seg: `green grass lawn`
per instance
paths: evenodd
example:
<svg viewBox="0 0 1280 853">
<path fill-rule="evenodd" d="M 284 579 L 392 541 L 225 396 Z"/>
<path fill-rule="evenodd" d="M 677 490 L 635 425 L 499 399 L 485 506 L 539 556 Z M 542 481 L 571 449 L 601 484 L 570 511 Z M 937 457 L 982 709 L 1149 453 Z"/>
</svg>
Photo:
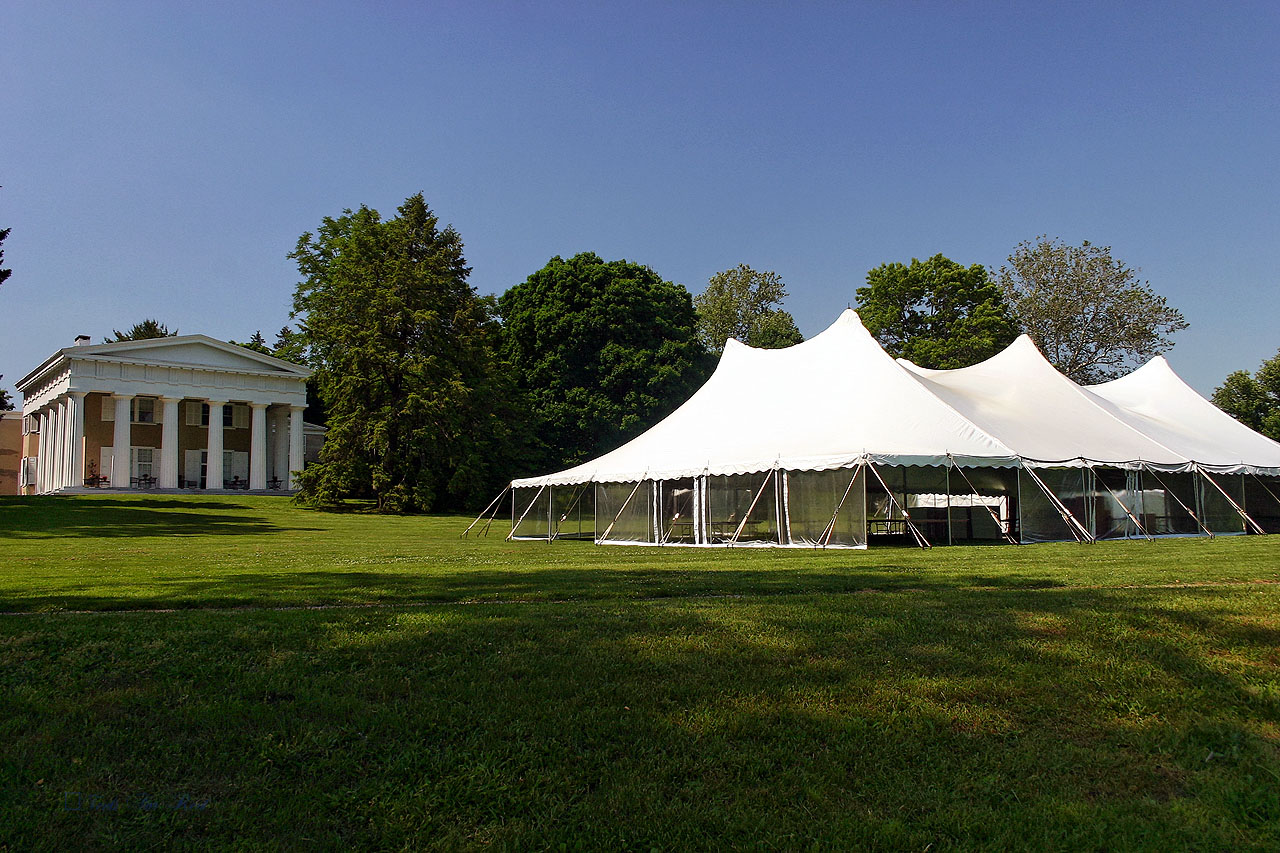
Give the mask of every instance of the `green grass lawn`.
<svg viewBox="0 0 1280 853">
<path fill-rule="evenodd" d="M 468 518 L 395 518 L 300 511 L 279 498 L 96 497 L 0 500 L 0 849 L 221 848 L 776 849 L 1280 849 L 1280 536 L 1043 546 L 821 552 L 620 547 L 459 539 Z"/>
</svg>

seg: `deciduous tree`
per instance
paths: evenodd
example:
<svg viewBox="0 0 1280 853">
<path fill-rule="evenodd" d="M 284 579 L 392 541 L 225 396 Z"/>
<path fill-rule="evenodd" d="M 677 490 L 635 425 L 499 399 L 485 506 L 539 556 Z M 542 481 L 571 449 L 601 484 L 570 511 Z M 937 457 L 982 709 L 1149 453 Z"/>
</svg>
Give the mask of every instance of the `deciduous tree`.
<svg viewBox="0 0 1280 853">
<path fill-rule="evenodd" d="M 989 278 L 986 268 L 978 264 L 965 267 L 939 254 L 923 261 L 913 258 L 910 264 L 888 263 L 867 272 L 867 285 L 857 289 L 858 313 L 864 325 L 891 355 L 902 357 L 926 368 L 949 369 L 971 365 L 998 353 L 1015 339 L 1019 331 L 996 285 Z"/>
<path fill-rule="evenodd" d="M 1170 335 L 1188 326 L 1182 314 L 1137 277 L 1139 271 L 1112 257 L 1110 247 L 1094 245 L 1086 241 L 1077 247 L 1043 236 L 1019 244 L 996 277 L 1020 325 L 1061 372 L 1079 383 L 1102 382 L 1123 375 L 1153 357 L 1172 349 Z"/>
<path fill-rule="evenodd" d="M 316 233 L 303 233 L 292 255 L 303 278 L 295 291 L 294 310 L 328 415 L 328 432 L 320 460 L 302 472 L 300 500 L 317 506 L 335 505 L 350 496 L 372 496 L 380 511 L 420 511 L 444 508 L 470 508 L 487 498 L 509 474 L 506 450 L 519 418 L 493 347 L 498 330 L 488 303 L 472 290 L 460 235 L 452 226 L 441 227 L 420 193 L 406 200 L 395 217 L 386 220 L 367 206 L 324 221 Z"/>
<path fill-rule="evenodd" d="M 543 465 L 571 465 L 610 450 L 646 429 L 681 403 L 704 381 L 709 371 L 709 356 L 697 339 L 693 299 L 685 287 L 664 280 L 648 266 L 622 260 L 607 262 L 589 251 L 566 259 L 554 256 L 544 267 L 502 295 L 498 303 L 503 323 L 504 352 L 539 421 L 538 431 L 549 450 Z"/>
<path fill-rule="evenodd" d="M 775 271 L 758 272 L 743 263 L 734 268 L 717 273 L 709 281 L 707 289 L 693 298 L 698 322 L 698 337 L 707 349 L 716 354 L 721 353 L 727 340 L 732 337 L 753 347 L 780 348 L 800 343 L 803 339 L 790 313 L 780 308 L 787 295 L 784 282 Z"/>
<path fill-rule="evenodd" d="M 1280 442 L 1280 350 L 1276 355 L 1265 361 L 1253 375 L 1243 370 L 1233 372 L 1227 376 L 1222 386 L 1215 389 L 1212 400 L 1218 407 L 1246 425 Z"/>
</svg>

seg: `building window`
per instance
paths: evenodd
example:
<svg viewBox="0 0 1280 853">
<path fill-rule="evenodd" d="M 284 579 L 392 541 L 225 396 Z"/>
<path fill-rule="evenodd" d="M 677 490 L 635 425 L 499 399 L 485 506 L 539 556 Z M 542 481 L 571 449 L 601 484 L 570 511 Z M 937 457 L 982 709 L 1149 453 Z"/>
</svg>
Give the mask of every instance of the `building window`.
<svg viewBox="0 0 1280 853">
<path fill-rule="evenodd" d="M 144 447 L 136 447 L 131 449 L 134 457 L 133 462 L 133 475 L 134 479 L 154 476 L 153 470 L 154 460 L 154 448 Z"/>
<path fill-rule="evenodd" d="M 149 397 L 136 397 L 133 401 L 133 408 L 132 423 L 155 423 L 155 407 L 156 399 Z"/>
<path fill-rule="evenodd" d="M 235 404 L 229 403 L 224 403 L 222 407 L 222 419 L 224 429 L 239 426 L 235 417 L 232 411 L 238 408 Z M 208 427 L 210 418 L 210 406 L 206 403 L 201 403 L 200 425 Z"/>
</svg>

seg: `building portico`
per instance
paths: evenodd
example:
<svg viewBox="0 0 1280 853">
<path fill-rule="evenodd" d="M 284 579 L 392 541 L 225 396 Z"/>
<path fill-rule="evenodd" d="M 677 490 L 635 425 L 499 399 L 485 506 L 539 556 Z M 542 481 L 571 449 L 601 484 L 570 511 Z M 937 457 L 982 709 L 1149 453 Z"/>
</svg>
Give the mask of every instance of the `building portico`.
<svg viewBox="0 0 1280 853">
<path fill-rule="evenodd" d="M 24 399 L 24 458 L 20 474 L 24 494 L 46 494 L 87 488 L 236 489 L 291 491 L 296 487 L 296 474 L 303 468 L 303 412 L 306 401 L 306 368 L 198 334 L 94 345 L 81 338 L 75 346 L 60 350 L 16 384 Z"/>
</svg>

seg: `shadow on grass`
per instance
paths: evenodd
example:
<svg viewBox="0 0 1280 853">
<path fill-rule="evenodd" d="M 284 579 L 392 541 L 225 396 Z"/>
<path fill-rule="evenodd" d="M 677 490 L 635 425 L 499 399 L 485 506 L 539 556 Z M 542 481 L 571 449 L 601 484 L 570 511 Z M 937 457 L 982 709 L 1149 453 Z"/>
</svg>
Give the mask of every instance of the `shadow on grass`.
<svg viewBox="0 0 1280 853">
<path fill-rule="evenodd" d="M 39 701 L 29 691 L 13 703 L 14 847 L 111 838 L 128 846 L 180 842 L 282 847 L 298 836 L 358 848 L 405 847 L 426 838 L 441 849 L 471 847 L 477 838 L 498 849 L 689 849 L 714 843 L 729 849 L 1273 849 L 1280 813 L 1269 779 L 1280 770 L 1274 747 L 1256 734 L 1280 724 L 1278 705 L 1222 656 L 1263 661 L 1280 637 L 1267 626 L 1238 630 L 1267 608 L 1214 591 L 970 588 L 918 579 L 908 594 L 773 597 L 749 594 L 742 601 L 573 602 L 412 611 L 239 614 L 208 613 L 17 623 L 17 630 L 57 634 L 9 646 L 13 683 L 46 685 L 58 701 Z M 109 767 L 132 768 L 117 792 L 124 799 L 163 780 L 214 802 L 208 820 L 112 820 L 58 808 L 61 790 L 95 791 Z M 321 590 L 361 583 L 392 589 L 422 581 L 362 573 L 303 573 L 301 581 Z M 525 587 L 482 573 L 468 588 L 512 593 Z M 171 773 L 174 753 L 185 755 L 181 775 Z M 1255 677 L 1275 689 L 1275 672 Z"/>
<path fill-rule="evenodd" d="M 1067 589 L 1061 582 L 1045 577 L 1020 574 L 934 578 L 915 568 L 894 565 L 833 568 L 801 572 L 764 568 L 754 569 L 676 570 L 653 567 L 607 568 L 596 565 L 580 568 L 543 567 L 497 570 L 460 567 L 444 571 L 432 564 L 420 570 L 401 564 L 394 570 L 299 570 L 285 567 L 277 571 L 238 572 L 208 576 L 157 575 L 119 593 L 57 590 L 7 601 L 0 597 L 0 609 L 10 611 L 79 610 L 125 610 L 266 607 L 303 607 L 317 605 L 383 605 L 485 601 L 492 602 L 625 601 L 720 597 L 754 599 L 805 596 L 941 593 L 969 589 L 1024 591 Z"/>
<path fill-rule="evenodd" d="M 203 501 L 198 499 L 137 498 L 133 499 L 96 498 L 88 500 L 29 497 L 0 504 L 0 538 L 50 538 L 63 537 L 108 538 L 152 536 L 236 535 L 308 531 L 312 528 L 282 526 L 249 511 L 250 507 L 232 502 Z"/>
</svg>

